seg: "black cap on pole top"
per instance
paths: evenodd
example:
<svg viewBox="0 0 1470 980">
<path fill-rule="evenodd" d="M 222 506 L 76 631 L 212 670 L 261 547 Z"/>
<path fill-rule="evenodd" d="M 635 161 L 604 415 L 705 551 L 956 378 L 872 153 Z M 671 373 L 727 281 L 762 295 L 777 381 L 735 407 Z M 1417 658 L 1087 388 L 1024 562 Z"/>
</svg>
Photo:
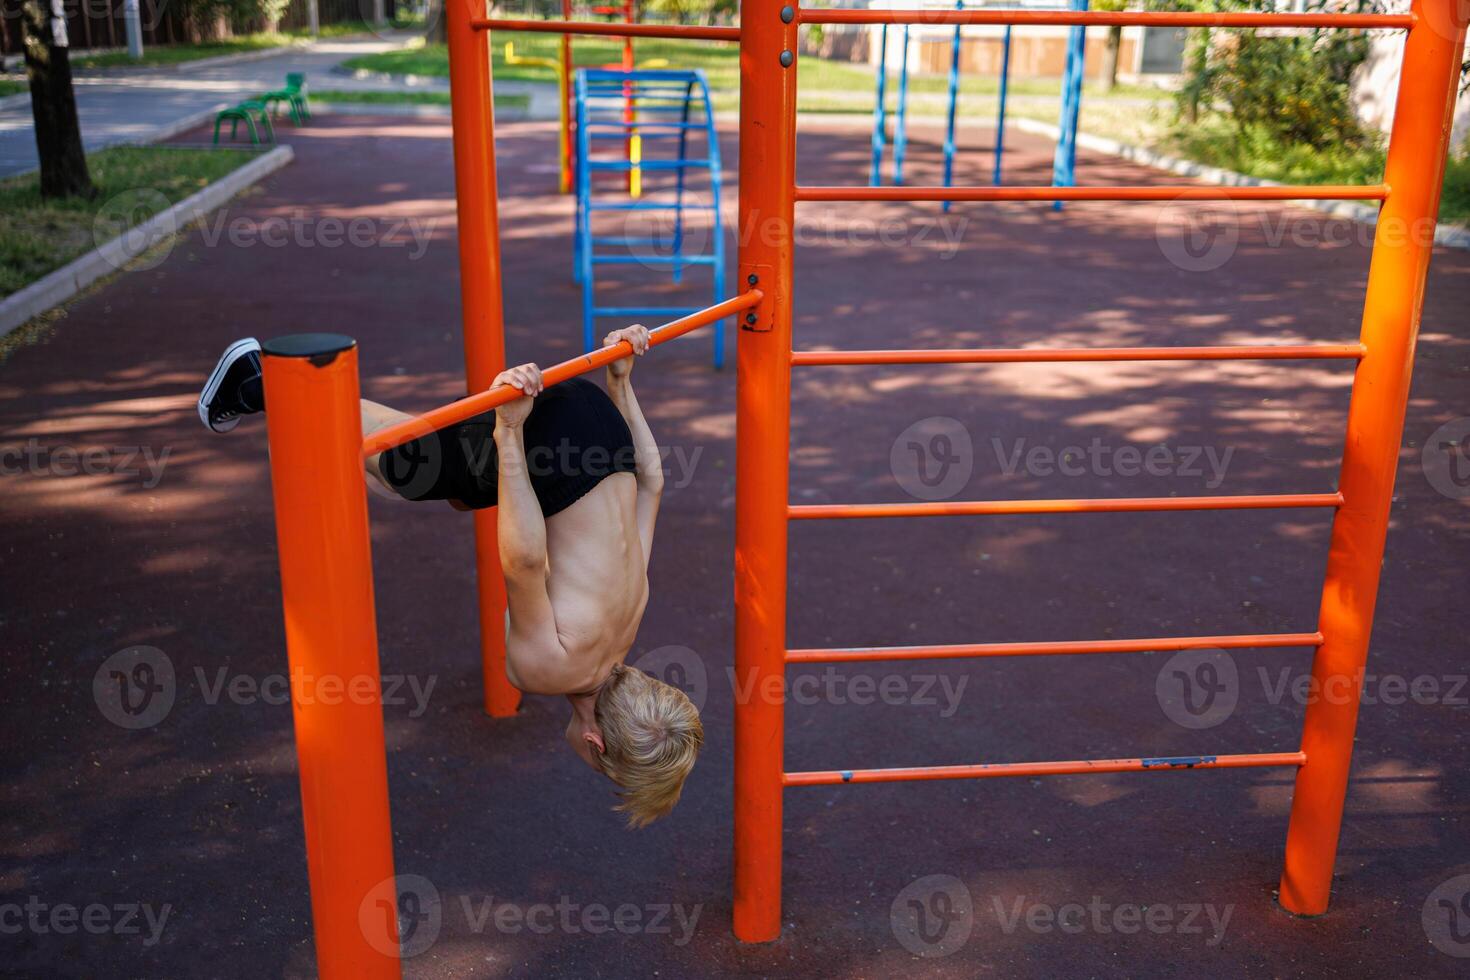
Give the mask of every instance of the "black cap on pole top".
<svg viewBox="0 0 1470 980">
<path fill-rule="evenodd" d="M 305 333 L 281 336 L 263 342 L 262 351 L 266 356 L 309 358 L 315 366 L 321 367 L 331 363 L 338 354 L 354 348 L 357 342 L 349 336 L 333 333 Z"/>
</svg>

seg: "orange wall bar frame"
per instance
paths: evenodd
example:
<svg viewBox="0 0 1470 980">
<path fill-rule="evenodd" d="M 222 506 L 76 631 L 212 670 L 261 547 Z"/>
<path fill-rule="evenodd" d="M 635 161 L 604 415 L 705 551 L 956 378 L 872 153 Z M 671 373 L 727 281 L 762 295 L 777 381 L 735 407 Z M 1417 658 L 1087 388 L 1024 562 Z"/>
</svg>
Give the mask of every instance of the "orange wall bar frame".
<svg viewBox="0 0 1470 980">
<path fill-rule="evenodd" d="M 735 604 L 734 931 L 745 942 L 767 942 L 780 936 L 781 906 L 783 751 L 787 561 L 787 524 L 794 218 L 797 26 L 793 8 L 778 0 L 743 0 L 741 14 L 740 45 L 739 288 L 762 290 L 762 302 L 739 320 L 738 340 Z"/>
<path fill-rule="evenodd" d="M 1470 6 L 1456 0 L 1413 0 L 1414 27 L 1408 32 L 1385 173 L 1391 191 L 1380 212 L 1369 271 L 1361 338 L 1368 352 L 1357 365 L 1339 481 L 1343 502 L 1335 513 L 1318 624 L 1324 640 L 1315 653 L 1312 676 L 1319 690 L 1350 689 L 1352 698 L 1319 699 L 1306 708 L 1302 747 L 1308 760 L 1297 773 L 1280 888 L 1280 903 L 1295 914 L 1316 915 L 1327 910 L 1349 774 L 1361 680 L 1365 669 L 1420 318 Z"/>
<path fill-rule="evenodd" d="M 393 860 L 367 504 L 362 465 L 357 350 L 352 339 L 331 333 L 281 337 L 264 345 L 263 368 L 274 510 L 318 975 L 329 978 L 384 980 L 401 976 L 394 902 L 359 916 L 380 894 L 395 898 Z"/>
<path fill-rule="evenodd" d="M 474 29 L 471 21 L 485 14 L 484 0 L 451 0 L 445 6 L 450 74 L 454 161 L 466 378 L 468 391 L 484 391 L 505 366 L 500 253 L 493 123 L 493 101 L 488 32 Z M 515 714 L 521 696 L 505 676 L 505 627 L 506 593 L 499 560 L 496 509 L 475 510 L 474 515 L 485 712 L 494 717 L 507 717 Z"/>
</svg>

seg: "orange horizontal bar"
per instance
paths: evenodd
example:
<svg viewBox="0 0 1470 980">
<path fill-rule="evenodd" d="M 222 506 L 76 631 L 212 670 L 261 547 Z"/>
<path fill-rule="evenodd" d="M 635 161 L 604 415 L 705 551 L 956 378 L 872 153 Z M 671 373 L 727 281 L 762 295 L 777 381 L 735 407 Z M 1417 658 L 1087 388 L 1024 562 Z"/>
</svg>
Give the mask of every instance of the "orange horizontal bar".
<svg viewBox="0 0 1470 980">
<path fill-rule="evenodd" d="M 788 772 L 782 774 L 783 786 L 801 786 L 948 779 L 1056 775 L 1142 771 L 1171 771 L 1195 769 L 1302 766 L 1306 761 L 1306 753 L 1299 752 L 1142 758 L 896 768 L 884 769 Z"/>
<path fill-rule="evenodd" d="M 791 649 L 786 654 L 787 663 L 824 663 L 998 657 L 1007 656 L 1094 654 L 1175 651 L 1197 649 L 1257 649 L 1319 646 L 1324 639 L 1321 633 L 1284 633 L 1079 641 L 999 643 L 888 647 Z"/>
<path fill-rule="evenodd" d="M 640 37 L 697 40 L 711 40 L 739 42 L 741 30 L 737 27 L 562 21 L 482 18 L 471 20 L 471 26 L 477 30 L 504 30 L 564 34 Z"/>
<path fill-rule="evenodd" d="M 376 431 L 364 439 L 363 455 L 370 456 L 496 408 L 521 396 L 518 390 L 507 385 L 478 393 L 429 411 L 418 417 Z M 650 345 L 656 346 L 758 304 L 764 296 L 759 289 L 750 289 L 742 294 L 711 307 L 660 326 L 651 332 Z M 633 354 L 632 346 L 624 341 L 545 368 L 542 373 L 545 385 L 549 387 Z"/>
<path fill-rule="evenodd" d="M 808 24 L 896 24 L 941 25 L 968 24 L 1205 27 L 1274 28 L 1409 29 L 1416 23 L 1412 14 L 1343 14 L 1219 12 L 1069 11 L 968 10 L 803 9 L 799 21 Z"/>
<path fill-rule="evenodd" d="M 1059 362 L 1230 360 L 1277 359 L 1360 359 L 1366 355 L 1366 346 L 1359 343 L 1338 345 L 1260 345 L 1216 347 L 1067 348 L 977 349 L 792 351 L 792 365 L 813 366 L 954 363 L 1012 363 Z"/>
<path fill-rule="evenodd" d="M 1264 495 L 1020 500 L 913 502 L 905 503 L 788 505 L 788 519 L 826 519 L 1009 515 L 1026 514 L 1130 512 L 1339 507 L 1344 503 L 1341 493 Z"/>
<path fill-rule="evenodd" d="M 1386 184 L 1367 185 L 1293 185 L 1271 186 L 1134 185 L 1069 187 L 1048 185 L 964 187 L 923 186 L 797 186 L 795 200 L 808 202 L 885 201 L 958 201 L 981 202 L 1019 201 L 1208 201 L 1235 200 L 1268 201 L 1293 200 L 1384 200 L 1390 191 Z"/>
</svg>

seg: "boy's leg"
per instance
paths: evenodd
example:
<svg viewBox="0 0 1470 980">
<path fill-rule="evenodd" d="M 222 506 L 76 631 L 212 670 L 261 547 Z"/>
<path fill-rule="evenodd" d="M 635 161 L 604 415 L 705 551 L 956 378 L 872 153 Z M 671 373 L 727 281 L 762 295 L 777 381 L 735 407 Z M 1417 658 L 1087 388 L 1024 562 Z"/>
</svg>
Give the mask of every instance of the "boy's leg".
<svg viewBox="0 0 1470 980">
<path fill-rule="evenodd" d="M 362 432 L 365 437 L 380 429 L 405 421 L 410 420 L 412 416 L 387 406 L 365 399 L 360 399 Z M 396 494 L 396 490 L 383 475 L 381 468 L 381 452 L 365 459 L 365 472 L 386 489 Z"/>
<path fill-rule="evenodd" d="M 231 344 L 221 357 L 205 383 L 198 400 L 198 412 L 203 423 L 214 432 L 231 432 L 243 416 L 265 412 L 259 343 L 253 338 L 245 338 Z M 388 426 L 411 419 L 410 415 L 363 398 L 359 405 L 364 436 Z M 365 473 L 397 497 L 400 490 L 387 480 L 381 469 L 381 454 L 375 454 L 364 462 Z M 457 509 L 466 509 L 464 504 L 452 499 L 448 503 Z"/>
</svg>

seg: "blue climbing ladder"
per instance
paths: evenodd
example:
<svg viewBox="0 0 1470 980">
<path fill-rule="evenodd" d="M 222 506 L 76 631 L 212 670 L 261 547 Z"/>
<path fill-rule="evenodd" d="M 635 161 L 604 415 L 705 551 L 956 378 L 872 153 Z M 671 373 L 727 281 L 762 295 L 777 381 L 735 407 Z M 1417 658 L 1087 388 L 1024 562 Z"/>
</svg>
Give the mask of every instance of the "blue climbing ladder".
<svg viewBox="0 0 1470 980">
<path fill-rule="evenodd" d="M 1058 127 L 1059 135 L 1053 161 L 1053 186 L 1074 186 L 1078 127 L 1085 59 L 1085 25 L 1070 27 Z M 882 161 L 887 147 L 888 25 L 883 23 L 878 32 L 878 63 L 876 72 L 874 120 L 871 141 L 870 186 L 882 186 Z M 947 92 L 948 96 L 943 153 L 943 187 L 953 186 L 959 99 L 962 25 L 954 24 L 951 42 Z M 898 92 L 893 137 L 893 185 L 902 185 L 907 139 L 908 68 L 911 24 L 902 27 Z M 1001 185 L 1012 46 L 1012 25 L 1005 24 L 1001 45 L 1001 60 L 992 172 L 993 185 Z M 1037 4 L 1022 0 L 953 0 L 953 9 L 1056 9 L 1052 3 Z M 1090 0 L 1066 0 L 1067 9 L 1086 12 Z M 943 211 L 949 212 L 952 202 L 944 202 Z M 1062 202 L 1053 202 L 1054 209 L 1061 210 Z"/>
<path fill-rule="evenodd" d="M 627 70 L 582 69 L 576 72 L 574 88 L 578 168 L 574 274 L 581 286 L 584 349 L 601 347 L 597 319 L 655 319 L 663 321 L 699 311 L 707 306 L 614 306 L 597 304 L 596 275 L 600 266 L 668 272 L 675 284 L 681 282 L 686 267 L 707 266 L 711 269 L 713 304 L 727 300 L 725 241 L 721 211 L 721 161 L 707 81 L 703 70 Z M 713 365 L 721 369 L 724 358 L 724 321 L 713 324 Z M 642 193 L 636 198 L 629 194 L 629 174 L 638 170 Z M 647 227 L 630 228 L 635 215 L 647 219 Z M 633 137 L 637 137 L 637 150 L 628 152 Z M 688 233 L 696 220 L 699 234 Z"/>
</svg>

